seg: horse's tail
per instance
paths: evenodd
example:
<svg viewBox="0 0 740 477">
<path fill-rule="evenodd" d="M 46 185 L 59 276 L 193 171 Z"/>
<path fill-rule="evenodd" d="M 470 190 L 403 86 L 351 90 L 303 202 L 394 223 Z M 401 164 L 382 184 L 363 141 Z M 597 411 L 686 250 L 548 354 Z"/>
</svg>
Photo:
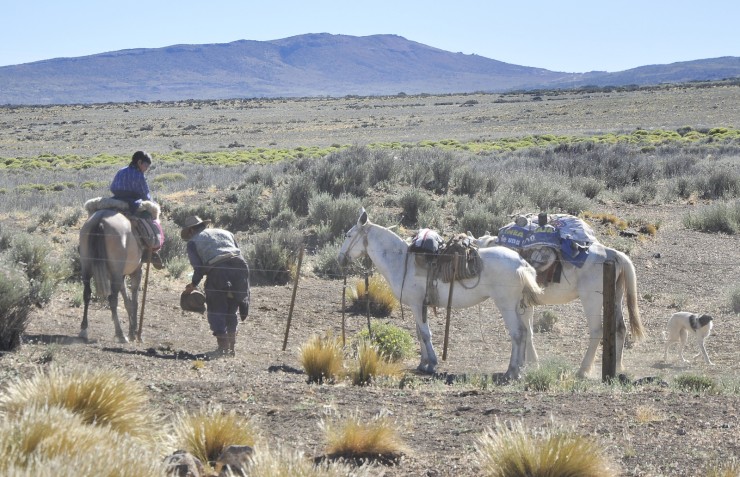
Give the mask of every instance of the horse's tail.
<svg viewBox="0 0 740 477">
<path fill-rule="evenodd" d="M 83 272 L 83 277 L 92 275 L 94 280 L 97 294 L 102 297 L 108 297 L 111 292 L 107 260 L 107 255 L 105 243 L 105 231 L 102 222 L 103 214 L 96 214 L 90 219 L 92 222 L 86 225 L 87 235 L 87 257 L 81 257 Z"/>
<path fill-rule="evenodd" d="M 617 278 L 617 287 L 624 287 L 626 301 L 628 310 L 630 327 L 634 340 L 639 341 L 645 337 L 645 330 L 641 320 L 640 314 L 637 301 L 637 287 L 636 272 L 633 264 L 627 255 L 615 250 L 615 254 L 620 271 Z"/>
<path fill-rule="evenodd" d="M 536 270 L 531 265 L 523 261 L 523 265 L 518 268 L 517 272 L 519 276 L 521 284 L 523 285 L 522 298 L 525 306 L 533 305 L 538 303 L 539 297 L 545 291 L 537 282 Z"/>
</svg>

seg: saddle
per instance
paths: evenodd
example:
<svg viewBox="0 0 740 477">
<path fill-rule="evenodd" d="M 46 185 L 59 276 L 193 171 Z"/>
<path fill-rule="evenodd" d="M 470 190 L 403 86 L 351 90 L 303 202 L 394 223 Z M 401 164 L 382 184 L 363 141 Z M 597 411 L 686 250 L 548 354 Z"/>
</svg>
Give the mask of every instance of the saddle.
<svg viewBox="0 0 740 477">
<path fill-rule="evenodd" d="M 131 214 L 128 203 L 114 198 L 97 197 L 89 200 L 85 202 L 84 207 L 90 216 L 99 210 L 113 210 L 122 213 L 130 220 L 135 237 L 143 249 L 151 249 L 155 251 L 160 249 L 164 243 L 164 234 L 161 224 L 158 219 L 161 211 L 160 206 L 156 203 L 152 201 L 142 201 L 139 211 L 135 214 Z"/>
<path fill-rule="evenodd" d="M 472 244 L 469 237 L 462 233 L 454 236 L 441 246 L 437 253 L 420 252 L 410 247 L 410 253 L 414 254 L 417 267 L 426 272 L 427 279 L 425 304 L 436 305 L 438 301 L 435 284 L 440 278 L 444 283 L 477 277 L 482 269 L 482 263 L 476 246 Z"/>
</svg>

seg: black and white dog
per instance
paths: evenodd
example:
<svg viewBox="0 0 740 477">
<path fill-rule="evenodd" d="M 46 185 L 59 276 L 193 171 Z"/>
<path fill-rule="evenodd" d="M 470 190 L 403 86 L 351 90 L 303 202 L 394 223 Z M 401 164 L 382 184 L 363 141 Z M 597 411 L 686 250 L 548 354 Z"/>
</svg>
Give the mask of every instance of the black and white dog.
<svg viewBox="0 0 740 477">
<path fill-rule="evenodd" d="M 677 312 L 672 315 L 667 324 L 666 332 L 664 334 L 666 341 L 664 353 L 664 361 L 667 361 L 667 355 L 669 346 L 673 343 L 680 342 L 680 358 L 685 362 L 689 361 L 684 358 L 683 353 L 689 334 L 695 336 L 699 348 L 707 364 L 713 365 L 709 357 L 705 347 L 705 340 L 709 336 L 713 326 L 713 319 L 711 316 L 704 314 L 700 316 L 689 312 Z"/>
</svg>

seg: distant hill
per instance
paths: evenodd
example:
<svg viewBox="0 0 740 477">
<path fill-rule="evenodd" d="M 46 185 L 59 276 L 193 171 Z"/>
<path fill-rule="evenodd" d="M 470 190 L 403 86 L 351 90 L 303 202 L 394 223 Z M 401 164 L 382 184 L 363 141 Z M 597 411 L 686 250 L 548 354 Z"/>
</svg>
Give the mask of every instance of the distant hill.
<svg viewBox="0 0 740 477">
<path fill-rule="evenodd" d="M 475 92 L 501 92 L 532 89 L 569 88 L 587 85 L 600 86 L 642 85 L 703 80 L 715 80 L 740 77 L 740 57 L 727 57 L 641 67 L 614 73 L 599 72 L 577 73 L 555 72 L 539 68 L 519 66 L 479 56 L 448 52 L 392 35 L 353 36 L 325 34 L 307 34 L 273 41 L 254 41 L 242 40 L 224 44 L 178 45 L 153 49 L 131 49 L 73 58 L 59 58 L 0 68 L 0 104 L 59 104 L 218 99 L 262 97 L 302 97 L 362 95 L 431 94 Z"/>
</svg>

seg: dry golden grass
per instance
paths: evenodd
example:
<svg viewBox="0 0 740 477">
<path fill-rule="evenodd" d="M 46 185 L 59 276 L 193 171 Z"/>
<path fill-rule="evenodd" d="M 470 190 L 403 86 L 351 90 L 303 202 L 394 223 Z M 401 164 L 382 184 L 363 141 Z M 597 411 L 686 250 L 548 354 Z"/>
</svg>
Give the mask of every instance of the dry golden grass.
<svg viewBox="0 0 740 477">
<path fill-rule="evenodd" d="M 158 420 L 149 407 L 146 391 L 139 383 L 121 376 L 117 371 L 95 368 L 64 370 L 53 365 L 45 375 L 41 370 L 30 378 L 20 378 L 10 384 L 4 394 L 0 396 L 0 412 L 10 417 L 19 415 L 29 408 L 61 407 L 79 415 L 85 424 L 102 426 L 143 441 L 153 441 L 159 438 L 159 426 Z"/>
<path fill-rule="evenodd" d="M 369 278 L 367 290 L 368 296 L 367 298 L 370 302 L 371 313 L 375 316 L 389 316 L 398 304 L 398 301 L 384 277 L 378 273 Z M 353 297 L 353 304 L 356 308 L 366 306 L 366 288 L 364 280 L 357 280 L 355 287 L 355 294 Z"/>
<path fill-rule="evenodd" d="M 344 355 L 341 340 L 330 335 L 322 337 L 318 335 L 314 335 L 304 344 L 299 348 L 299 360 L 305 372 L 308 376 L 309 382 L 323 383 L 325 381 L 334 381 L 342 374 Z"/>
<path fill-rule="evenodd" d="M 376 475 L 369 466 L 355 467 L 336 462 L 315 464 L 312 460 L 307 459 L 302 453 L 282 447 L 275 450 L 256 448 L 249 469 L 249 475 L 276 477 L 341 477 L 350 475 L 354 477 L 362 477 Z"/>
<path fill-rule="evenodd" d="M 110 426 L 90 425 L 80 415 L 60 407 L 29 407 L 12 416 L 6 416 L 0 427 L 0 476 L 52 476 L 111 475 L 126 477 L 150 477 L 164 474 L 163 455 L 164 449 L 152 443 L 145 443 L 115 431 Z"/>
<path fill-rule="evenodd" d="M 343 419 L 334 421 L 322 420 L 321 426 L 325 434 L 327 443 L 327 455 L 333 458 L 340 458 L 360 460 L 364 459 L 384 461 L 393 461 L 398 459 L 403 453 L 407 452 L 407 447 L 400 437 L 395 425 L 385 416 L 377 416 L 369 420 L 363 419 L 356 415 Z"/>
<path fill-rule="evenodd" d="M 399 377 L 403 375 L 403 367 L 401 363 L 393 361 L 379 353 L 375 347 L 363 340 L 359 343 L 357 358 L 349 374 L 354 385 L 363 385 L 371 383 L 375 379 L 380 376 L 391 377 Z"/>
<path fill-rule="evenodd" d="M 640 423 L 644 424 L 652 422 L 658 422 L 664 420 L 664 416 L 659 410 L 652 406 L 648 405 L 645 405 L 636 407 L 635 414 L 636 420 Z"/>
<path fill-rule="evenodd" d="M 245 445 L 253 447 L 258 437 L 258 428 L 252 420 L 239 415 L 232 411 L 225 413 L 218 406 L 210 409 L 204 409 L 197 412 L 183 414 L 178 417 L 174 426 L 175 443 L 178 448 L 188 451 L 206 465 L 216 460 L 228 445 Z"/>
<path fill-rule="evenodd" d="M 536 433 L 527 431 L 521 422 L 511 424 L 511 428 L 499 423 L 496 429 L 487 431 L 479 438 L 477 446 L 477 456 L 482 475 L 493 477 L 556 477 L 561 476 L 606 477 L 618 475 L 597 444 L 588 438 L 557 430 L 548 430 Z"/>
</svg>

